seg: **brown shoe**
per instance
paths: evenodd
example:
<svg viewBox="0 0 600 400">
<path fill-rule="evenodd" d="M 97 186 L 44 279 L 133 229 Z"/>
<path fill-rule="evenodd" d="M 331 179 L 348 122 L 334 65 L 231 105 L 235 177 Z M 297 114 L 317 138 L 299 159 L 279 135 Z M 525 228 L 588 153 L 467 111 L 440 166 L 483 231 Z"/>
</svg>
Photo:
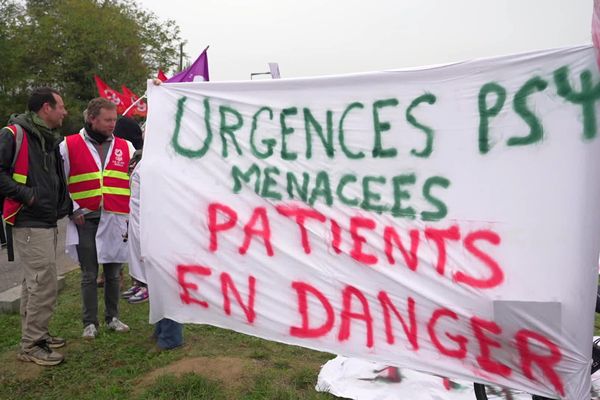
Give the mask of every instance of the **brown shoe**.
<svg viewBox="0 0 600 400">
<path fill-rule="evenodd" d="M 46 344 L 47 344 L 49 348 L 54 349 L 60 348 L 66 345 L 66 340 L 63 338 L 56 336 L 49 336 L 46 340 Z"/>
<path fill-rule="evenodd" d="M 41 343 L 35 346 L 30 349 L 26 350 L 22 350 L 17 356 L 19 360 L 27 362 L 32 362 L 38 365 L 45 366 L 52 366 L 60 364 L 64 359 L 63 355 L 50 349 L 46 343 Z"/>
</svg>

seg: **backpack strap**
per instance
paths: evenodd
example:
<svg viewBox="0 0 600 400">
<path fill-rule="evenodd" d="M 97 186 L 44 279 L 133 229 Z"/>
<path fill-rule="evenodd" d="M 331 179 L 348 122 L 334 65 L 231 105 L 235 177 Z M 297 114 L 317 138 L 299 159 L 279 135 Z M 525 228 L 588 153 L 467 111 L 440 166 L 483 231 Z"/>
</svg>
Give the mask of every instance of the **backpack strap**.
<svg viewBox="0 0 600 400">
<path fill-rule="evenodd" d="M 20 125 L 16 124 L 11 125 L 15 127 L 15 131 L 13 131 L 9 125 L 8 129 L 13 133 L 15 140 L 15 150 L 12 161 L 11 166 L 11 170 L 14 170 L 14 168 L 16 161 L 18 155 L 22 145 L 24 133 L 23 129 Z"/>
<path fill-rule="evenodd" d="M 15 151 L 11 167 L 14 171 L 15 162 L 16 164 L 17 155 L 18 155 L 22 145 L 23 139 L 24 134 L 23 129 L 19 124 L 15 125 L 16 129 L 15 142 Z"/>
</svg>

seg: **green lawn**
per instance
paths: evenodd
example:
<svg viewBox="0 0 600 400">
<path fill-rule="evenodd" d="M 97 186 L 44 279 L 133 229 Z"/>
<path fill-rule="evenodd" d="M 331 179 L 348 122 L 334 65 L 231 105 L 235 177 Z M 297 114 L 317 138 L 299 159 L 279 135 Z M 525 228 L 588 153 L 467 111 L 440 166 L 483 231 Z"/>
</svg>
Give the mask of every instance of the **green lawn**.
<svg viewBox="0 0 600 400">
<path fill-rule="evenodd" d="M 68 342 L 67 346 L 58 350 L 66 356 L 66 361 L 56 367 L 42 367 L 16 360 L 16 354 L 20 337 L 19 315 L 0 315 L 0 399 L 91 399 L 298 399 L 335 399 L 333 395 L 318 393 L 314 390 L 320 366 L 332 357 L 332 355 L 272 342 L 209 326 L 186 325 L 184 332 L 186 345 L 181 348 L 165 352 L 158 351 L 150 338 L 154 327 L 148 324 L 148 303 L 133 305 L 121 301 L 121 317 L 133 330 L 126 334 L 107 332 L 102 325 L 99 336 L 93 341 L 81 339 L 79 272 L 75 271 L 67 275 L 66 286 L 59 296 L 58 305 L 51 323 L 51 332 L 65 337 Z M 100 301 L 100 316 L 104 310 Z"/>
</svg>

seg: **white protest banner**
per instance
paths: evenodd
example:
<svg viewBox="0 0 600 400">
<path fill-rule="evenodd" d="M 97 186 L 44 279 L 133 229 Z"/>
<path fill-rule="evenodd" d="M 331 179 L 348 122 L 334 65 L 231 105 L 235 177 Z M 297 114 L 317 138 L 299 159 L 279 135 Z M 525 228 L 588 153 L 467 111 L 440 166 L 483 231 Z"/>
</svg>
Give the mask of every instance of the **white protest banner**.
<svg viewBox="0 0 600 400">
<path fill-rule="evenodd" d="M 596 111 L 600 92 L 600 80 L 592 47 L 584 46 L 475 61 L 433 68 L 307 79 L 149 85 L 149 116 L 141 177 L 141 237 L 151 296 L 151 323 L 165 316 L 178 321 L 210 324 L 277 341 L 471 381 L 490 382 L 552 397 L 583 399 L 590 395 L 589 375 L 600 227 L 600 158 Z"/>
<path fill-rule="evenodd" d="M 316 386 L 317 391 L 326 392 L 345 399 L 365 400 L 476 400 L 473 383 L 469 381 L 452 380 L 444 377 L 416 372 L 409 369 L 401 369 L 374 362 L 338 356 L 323 365 L 319 374 Z M 524 392 L 498 386 L 488 386 L 486 390 L 490 399 L 501 400 L 531 400 L 533 396 Z M 591 400 L 600 400 L 600 371 L 592 375 Z"/>
</svg>

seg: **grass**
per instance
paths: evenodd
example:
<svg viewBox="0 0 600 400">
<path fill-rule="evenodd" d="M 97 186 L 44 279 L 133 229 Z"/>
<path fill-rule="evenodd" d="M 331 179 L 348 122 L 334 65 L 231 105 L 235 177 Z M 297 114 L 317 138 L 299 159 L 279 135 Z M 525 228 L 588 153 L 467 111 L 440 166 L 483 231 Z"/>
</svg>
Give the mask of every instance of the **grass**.
<svg viewBox="0 0 600 400">
<path fill-rule="evenodd" d="M 150 338 L 154 327 L 148 324 L 148 303 L 132 305 L 125 302 L 120 303 L 121 317 L 133 330 L 126 334 L 107 332 L 102 325 L 98 338 L 90 341 L 82 339 L 81 308 L 79 288 L 79 271 L 67 274 L 65 288 L 59 296 L 57 307 L 49 330 L 67 339 L 68 345 L 60 350 L 67 359 L 56 367 L 41 367 L 31 363 L 20 362 L 16 358 L 20 337 L 20 319 L 18 315 L 0 315 L 0 399 L 61 399 L 129 399 L 204 399 L 208 400 L 233 399 L 255 400 L 262 399 L 336 399 L 333 395 L 315 392 L 314 388 L 320 367 L 333 355 L 263 340 L 210 326 L 188 325 L 184 328 L 185 346 L 166 352 L 159 352 Z M 103 307 L 100 299 L 99 317 L 103 315 Z"/>
</svg>

